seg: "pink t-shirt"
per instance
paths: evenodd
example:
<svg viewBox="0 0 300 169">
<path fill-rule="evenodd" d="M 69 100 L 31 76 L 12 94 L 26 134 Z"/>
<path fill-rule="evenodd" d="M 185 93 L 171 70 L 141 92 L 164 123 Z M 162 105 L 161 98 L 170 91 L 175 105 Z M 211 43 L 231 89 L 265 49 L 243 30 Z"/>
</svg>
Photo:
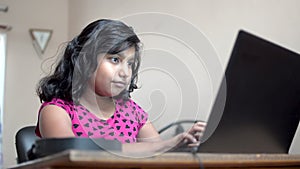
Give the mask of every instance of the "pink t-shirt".
<svg viewBox="0 0 300 169">
<path fill-rule="evenodd" d="M 148 114 L 138 105 L 134 101 L 130 99 L 124 103 L 121 101 L 116 101 L 116 110 L 112 116 L 109 119 L 105 120 L 99 118 L 89 111 L 88 109 L 81 105 L 76 105 L 72 102 L 65 101 L 57 98 L 52 99 L 52 101 L 43 103 L 39 111 L 40 112 L 42 108 L 48 105 L 55 105 L 64 109 L 68 114 L 72 122 L 72 130 L 76 137 L 104 138 L 110 140 L 117 140 L 123 143 L 132 143 L 137 141 L 137 137 L 138 133 L 141 128 L 146 122 L 148 118 Z M 40 132 L 38 127 L 36 127 L 36 135 L 41 137 Z"/>
</svg>

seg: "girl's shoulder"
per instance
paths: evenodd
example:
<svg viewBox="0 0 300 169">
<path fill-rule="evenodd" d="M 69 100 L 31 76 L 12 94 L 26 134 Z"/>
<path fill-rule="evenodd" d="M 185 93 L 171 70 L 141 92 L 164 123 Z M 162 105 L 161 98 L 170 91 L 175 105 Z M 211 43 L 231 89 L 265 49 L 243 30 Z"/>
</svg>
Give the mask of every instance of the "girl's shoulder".
<svg viewBox="0 0 300 169">
<path fill-rule="evenodd" d="M 54 105 L 60 107 L 64 109 L 68 112 L 73 109 L 75 105 L 74 104 L 72 101 L 69 101 L 63 100 L 59 98 L 54 98 L 50 101 L 46 101 L 42 103 L 41 108 L 41 109 L 45 107 L 46 106 L 50 105 Z"/>
</svg>

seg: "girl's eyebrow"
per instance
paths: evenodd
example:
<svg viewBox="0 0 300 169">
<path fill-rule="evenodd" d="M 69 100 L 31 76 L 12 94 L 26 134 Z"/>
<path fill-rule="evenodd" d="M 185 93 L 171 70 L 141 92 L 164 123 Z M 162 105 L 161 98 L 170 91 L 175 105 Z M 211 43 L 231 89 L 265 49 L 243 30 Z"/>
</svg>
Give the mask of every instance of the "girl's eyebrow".
<svg viewBox="0 0 300 169">
<path fill-rule="evenodd" d="M 135 57 L 134 53 L 133 55 L 125 55 L 125 54 L 121 52 L 121 53 L 116 54 L 123 59 L 125 58 L 134 59 L 134 55 Z"/>
</svg>

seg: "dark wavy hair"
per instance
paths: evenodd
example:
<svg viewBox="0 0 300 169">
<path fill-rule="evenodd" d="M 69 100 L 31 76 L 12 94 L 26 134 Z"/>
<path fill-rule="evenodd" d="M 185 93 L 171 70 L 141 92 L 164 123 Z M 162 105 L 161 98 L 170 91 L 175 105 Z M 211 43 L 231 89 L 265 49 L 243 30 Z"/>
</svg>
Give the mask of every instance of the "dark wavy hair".
<svg viewBox="0 0 300 169">
<path fill-rule="evenodd" d="M 120 21 L 105 19 L 101 19 L 91 23 L 84 28 L 81 33 L 68 43 L 62 57 L 58 63 L 53 73 L 41 79 L 37 87 L 37 93 L 41 101 L 50 101 L 54 98 L 59 98 L 68 101 L 72 101 L 76 104 L 79 103 L 79 99 L 86 87 L 88 81 L 96 70 L 98 63 L 99 54 L 116 54 L 125 50 L 131 47 L 135 48 L 134 62 L 132 65 L 132 75 L 131 82 L 128 89 L 126 89 L 117 96 L 127 100 L 130 96 L 130 93 L 137 88 L 136 83 L 137 81 L 138 71 L 140 64 L 140 40 L 134 32 L 132 28 Z"/>
</svg>

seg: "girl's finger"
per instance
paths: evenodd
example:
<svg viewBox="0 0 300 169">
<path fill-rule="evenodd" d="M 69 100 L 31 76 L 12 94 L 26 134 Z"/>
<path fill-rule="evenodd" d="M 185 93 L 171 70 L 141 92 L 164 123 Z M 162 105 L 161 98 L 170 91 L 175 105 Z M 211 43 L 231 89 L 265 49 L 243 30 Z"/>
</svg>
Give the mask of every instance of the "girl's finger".
<svg viewBox="0 0 300 169">
<path fill-rule="evenodd" d="M 188 143 L 196 143 L 198 141 L 194 136 L 189 133 L 182 133 L 183 135 L 184 141 L 186 139 Z"/>
</svg>

